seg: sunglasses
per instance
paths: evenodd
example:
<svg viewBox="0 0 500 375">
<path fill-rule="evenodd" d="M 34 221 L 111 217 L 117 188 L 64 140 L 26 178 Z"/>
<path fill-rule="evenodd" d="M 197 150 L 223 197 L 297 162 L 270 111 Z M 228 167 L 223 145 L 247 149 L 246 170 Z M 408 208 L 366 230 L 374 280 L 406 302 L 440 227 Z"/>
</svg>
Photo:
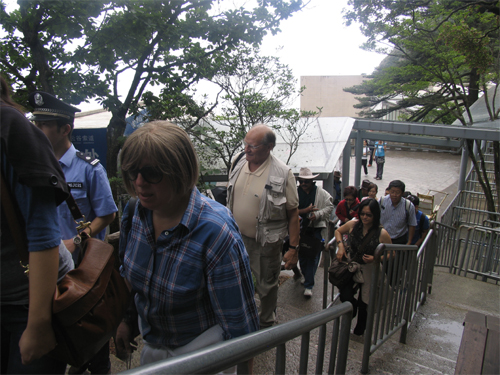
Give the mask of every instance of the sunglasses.
<svg viewBox="0 0 500 375">
<path fill-rule="evenodd" d="M 161 182 L 163 178 L 163 172 L 159 168 L 151 166 L 146 166 L 140 169 L 124 171 L 125 177 L 131 181 L 135 181 L 140 173 L 143 179 L 147 182 L 151 184 L 157 184 Z"/>
<path fill-rule="evenodd" d="M 369 218 L 372 218 L 373 216 L 373 214 L 369 213 L 360 213 L 359 216 L 365 216 Z"/>
<path fill-rule="evenodd" d="M 299 179 L 298 182 L 299 184 L 303 184 L 312 183 L 312 182 L 311 180 L 307 180 Z"/>
</svg>

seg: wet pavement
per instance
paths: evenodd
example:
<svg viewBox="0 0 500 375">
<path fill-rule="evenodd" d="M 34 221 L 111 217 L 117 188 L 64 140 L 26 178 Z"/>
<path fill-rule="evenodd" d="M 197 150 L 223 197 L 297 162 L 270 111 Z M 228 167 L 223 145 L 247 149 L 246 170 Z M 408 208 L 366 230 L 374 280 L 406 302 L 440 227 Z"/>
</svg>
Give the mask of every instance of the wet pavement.
<svg viewBox="0 0 500 375">
<path fill-rule="evenodd" d="M 468 310 L 472 310 L 486 314 L 500 316 L 500 288 L 496 285 L 449 274 L 445 268 L 435 268 L 432 293 L 428 295 L 427 301 L 418 311 L 408 331 L 406 344 L 399 343 L 399 331 L 371 356 L 369 368 L 371 374 L 453 374 L 463 331 L 462 323 Z M 368 178 L 379 186 L 379 197 L 392 179 L 399 179 L 405 182 L 407 189 L 413 193 L 426 193 L 430 189 L 449 192 L 450 196 L 443 204 L 440 214 L 456 193 L 460 161 L 460 156 L 447 153 L 427 152 L 397 151 L 387 151 L 386 162 L 382 181 L 374 180 L 376 168 L 375 164 L 369 168 L 369 174 L 366 178 L 362 172 L 362 180 Z M 285 281 L 280 287 L 277 314 L 278 323 L 283 323 L 322 309 L 323 270 L 320 266 L 316 274 L 316 285 L 313 290 L 313 297 L 307 300 L 303 295 L 304 287 L 293 280 L 291 271 L 283 271 L 282 276 Z M 349 347 L 347 374 L 360 374 L 363 344 L 352 338 Z M 275 349 L 259 356 L 255 359 L 254 374 L 274 374 L 275 362 Z M 287 374 L 297 374 L 300 351 L 300 337 L 287 343 Z M 314 373 L 316 358 L 318 330 L 314 330 L 311 334 L 309 364 L 308 373 Z M 112 355 L 112 372 L 116 373 L 125 370 L 125 364 Z M 354 159 L 351 159 L 351 182 L 354 182 Z M 138 366 L 139 354 L 134 354 L 132 367 Z M 325 359 L 324 370 L 328 365 L 328 359 Z"/>
</svg>

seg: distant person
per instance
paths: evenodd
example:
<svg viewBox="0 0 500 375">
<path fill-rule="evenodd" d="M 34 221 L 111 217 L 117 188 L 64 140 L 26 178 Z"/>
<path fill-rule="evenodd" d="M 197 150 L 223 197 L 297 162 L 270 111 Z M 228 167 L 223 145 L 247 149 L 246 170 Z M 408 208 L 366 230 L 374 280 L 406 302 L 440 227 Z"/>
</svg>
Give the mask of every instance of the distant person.
<svg viewBox="0 0 500 375">
<path fill-rule="evenodd" d="M 337 206 L 336 211 L 336 215 L 340 221 L 340 225 L 344 224 L 350 220 L 358 217 L 357 209 L 360 202 L 357 196 L 358 193 L 356 187 L 352 186 L 347 186 L 344 190 L 344 198 Z"/>
<path fill-rule="evenodd" d="M 229 176 L 228 189 L 228 205 L 234 216 L 242 235 L 243 241 L 250 258 L 250 263 L 255 280 L 255 286 L 261 302 L 259 313 L 261 329 L 272 326 L 276 319 L 276 311 L 278 295 L 278 285 L 282 259 L 283 241 L 289 234 L 289 247 L 283 258 L 286 269 L 293 269 L 298 261 L 300 227 L 299 223 L 297 186 L 295 177 L 290 168 L 271 154 L 276 144 L 276 137 L 271 128 L 263 124 L 258 124 L 251 128 L 244 138 L 245 156 L 234 167 Z"/>
<path fill-rule="evenodd" d="M 365 139 L 362 153 L 362 167 L 364 170 L 365 176 L 369 175 L 368 174 L 367 161 L 368 163 L 368 157 L 370 153 L 370 149 L 368 147 L 367 142 Z"/>
<path fill-rule="evenodd" d="M 374 199 L 378 198 L 377 197 L 378 191 L 378 186 L 374 183 L 370 183 L 370 184 L 368 187 L 368 197 Z"/>
<path fill-rule="evenodd" d="M 57 206 L 68 197 L 68 189 L 63 172 L 53 153 L 49 140 L 41 131 L 28 121 L 17 105 L 10 98 L 9 87 L 4 79 L 0 76 L 1 96 L 0 106 L 1 140 L 1 167 L 2 179 L 6 185 L 6 189 L 1 191 L 2 199 L 7 199 L 12 205 L 13 211 L 17 211 L 17 215 L 9 215 L 6 205 L 2 204 L 1 239 L 1 374 L 64 374 L 67 364 L 45 355 L 55 348 L 57 344 L 52 325 L 52 304 L 57 281 L 73 268 L 73 261 L 70 254 L 61 241 L 61 236 Z M 29 280 L 20 263 L 19 248 L 11 227 L 16 221 L 25 235 L 25 245 L 29 254 Z"/>
<path fill-rule="evenodd" d="M 415 208 L 417 225 L 415 228 L 415 232 L 411 244 L 419 247 L 425 239 L 429 231 L 430 227 L 430 222 L 428 217 L 423 212 L 419 210 L 419 197 L 414 195 L 410 195 L 407 199 L 412 202 Z"/>
<path fill-rule="evenodd" d="M 334 174 L 334 188 L 335 192 L 334 205 L 336 206 L 340 202 L 342 194 L 341 185 L 342 184 L 341 179 L 341 172 L 339 171 L 335 171 Z"/>
<path fill-rule="evenodd" d="M 358 336 L 363 335 L 366 328 L 367 312 L 369 300 L 375 250 L 380 243 L 391 244 L 391 239 L 388 233 L 380 224 L 380 207 L 376 200 L 368 198 L 359 204 L 359 220 L 351 220 L 339 228 L 335 232 L 335 237 L 338 249 L 337 254 L 338 261 L 344 260 L 348 255 L 350 260 L 357 262 L 361 265 L 364 281 L 360 286 L 360 295 L 356 300 L 355 295 L 354 282 L 352 279 L 345 285 L 339 288 L 341 302 L 349 301 L 353 306 L 353 318 L 358 314 L 357 323 L 353 333 Z M 346 253 L 346 247 L 344 243 L 343 238 L 347 233 L 349 237 L 348 243 L 350 244 L 349 254 Z"/>
<path fill-rule="evenodd" d="M 390 182 L 388 189 L 390 194 L 378 200 L 381 207 L 381 223 L 390 235 L 393 244 L 405 244 L 410 245 L 414 236 L 416 224 L 417 226 L 415 208 L 410 201 L 402 197 L 405 190 L 405 184 L 399 180 L 395 180 Z"/>
<path fill-rule="evenodd" d="M 372 140 L 367 139 L 366 141 L 369 148 L 369 158 L 368 167 L 372 167 L 373 160 L 374 154 L 374 144 Z"/>
<path fill-rule="evenodd" d="M 229 210 L 217 202 L 202 195 L 196 187 L 199 176 L 198 160 L 193 145 L 185 131 L 178 126 L 165 121 L 155 121 L 146 124 L 134 132 L 125 142 L 120 157 L 122 175 L 128 194 L 139 197 L 131 217 L 128 213 L 128 204 L 124 210 L 120 234 L 120 256 L 122 260 L 122 274 L 131 286 L 139 319 L 139 327 L 145 343 L 141 353 L 141 366 L 200 349 L 209 345 L 253 332 L 258 329 L 258 318 L 249 259 L 235 221 Z M 137 321 L 133 314 L 128 314 L 118 329 L 116 340 L 117 353 L 120 358 L 126 358 L 133 348 L 132 328 Z"/>
<path fill-rule="evenodd" d="M 377 170 L 375 179 L 377 180 L 381 180 L 382 179 L 385 161 L 385 155 L 386 147 L 387 143 L 380 140 L 375 143 L 375 159 L 377 166 Z"/>
<path fill-rule="evenodd" d="M 363 180 L 359 190 L 358 191 L 358 198 L 360 202 L 364 197 L 368 197 L 369 193 L 369 187 L 371 183 L 370 180 L 366 180 Z"/>
<path fill-rule="evenodd" d="M 104 241 L 106 233 L 106 228 L 114 219 L 118 210 L 114 200 L 106 171 L 97 158 L 92 158 L 77 150 L 71 142 L 71 137 L 74 127 L 75 113 L 81 110 L 63 102 L 52 95 L 44 92 L 37 91 L 32 93 L 29 98 L 30 102 L 34 109 L 30 120 L 45 134 L 51 143 L 54 153 L 60 164 L 73 197 L 86 220 L 91 222 L 89 227 L 82 230 L 90 236 Z M 59 221 L 62 238 L 66 246 L 73 256 L 73 261 L 77 264 L 80 250 L 76 225 L 72 214 L 66 202 L 58 206 Z M 93 374 L 107 374 L 111 369 L 111 363 L 109 357 L 109 343 L 106 343 L 90 361 L 78 368 L 72 366 L 69 370 L 70 374 L 83 374 L 87 369 Z"/>
<path fill-rule="evenodd" d="M 320 175 L 313 175 L 309 168 L 301 168 L 297 180 L 300 186 L 297 188 L 299 200 L 299 215 L 305 218 L 309 224 L 305 231 L 310 230 L 312 236 L 320 240 L 327 241 L 329 217 L 333 210 L 333 200 L 331 196 L 327 191 L 320 187 L 316 186 L 314 179 Z M 316 257 L 312 257 L 299 250 L 299 264 L 305 279 L 304 284 L 305 289 L 304 296 L 310 298 L 312 295 L 312 290 L 314 286 L 314 278 L 320 259 L 322 248 L 318 248 Z"/>
</svg>

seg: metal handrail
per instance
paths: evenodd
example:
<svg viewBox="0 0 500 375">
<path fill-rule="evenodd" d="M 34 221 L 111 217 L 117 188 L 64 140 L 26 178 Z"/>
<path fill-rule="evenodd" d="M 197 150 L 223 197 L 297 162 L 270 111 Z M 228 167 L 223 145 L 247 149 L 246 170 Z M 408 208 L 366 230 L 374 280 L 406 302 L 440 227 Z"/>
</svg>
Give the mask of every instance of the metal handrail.
<svg viewBox="0 0 500 375">
<path fill-rule="evenodd" d="M 365 375 L 368 371 L 370 355 L 383 345 L 387 340 L 399 330 L 401 330 L 400 342 L 405 343 L 409 325 L 414 318 L 419 307 L 425 303 L 429 286 L 432 282 L 432 276 L 437 249 L 436 233 L 433 222 L 429 231 L 420 248 L 416 246 L 380 244 L 375 251 L 374 260 L 374 271 L 372 275 L 372 280 L 368 310 L 367 324 L 364 339 L 363 355 L 361 372 Z"/>
<path fill-rule="evenodd" d="M 349 339 L 352 316 L 352 306 L 348 301 L 341 304 L 279 325 L 206 347 L 197 351 L 174 357 L 125 371 L 121 374 L 195 374 L 211 374 L 220 372 L 238 364 L 238 374 L 248 373 L 247 361 L 264 352 L 277 348 L 276 363 L 276 374 L 284 374 L 286 362 L 286 342 L 302 335 L 300 366 L 300 373 L 306 373 L 307 367 L 310 331 L 318 327 L 326 326 L 327 322 L 334 321 L 331 349 L 330 362 L 328 369 L 328 374 L 332 374 L 335 367 L 335 374 L 345 374 L 349 343 Z M 316 367 L 316 373 L 322 373 L 324 369 Z"/>
</svg>

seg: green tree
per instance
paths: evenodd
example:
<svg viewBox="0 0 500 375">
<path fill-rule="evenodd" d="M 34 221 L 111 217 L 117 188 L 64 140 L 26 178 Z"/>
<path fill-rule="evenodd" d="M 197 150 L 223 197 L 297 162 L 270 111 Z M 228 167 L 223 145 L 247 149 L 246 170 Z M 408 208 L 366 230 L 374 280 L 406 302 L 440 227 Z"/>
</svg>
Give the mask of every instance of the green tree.
<svg viewBox="0 0 500 375">
<path fill-rule="evenodd" d="M 210 81 L 220 90 L 214 103 L 203 102 L 199 104 L 186 100 L 185 108 L 189 115 L 172 119 L 185 128 L 195 141 L 201 161 L 207 160 L 204 170 L 209 173 L 214 165 L 213 160 L 221 160 L 227 172 L 235 155 L 241 151 L 243 138 L 251 127 L 259 123 L 264 123 L 272 127 L 289 145 L 288 162 L 297 149 L 299 139 L 320 112 L 300 111 L 290 107 L 304 88 L 297 90 L 297 81 L 289 67 L 280 63 L 278 58 L 260 55 L 258 49 L 243 46 L 228 55 L 226 63 Z M 168 118 L 168 111 L 163 111 L 163 118 Z M 158 113 L 151 116 L 156 118 L 162 115 Z M 158 110 L 162 111 L 161 104 Z"/>
<path fill-rule="evenodd" d="M 96 1 L 38 1 L 18 0 L 19 8 L 7 14 L 4 1 L 0 2 L 0 17 L 4 35 L 1 40 L 0 68 L 7 80 L 15 82 L 14 99 L 21 105 L 26 106 L 29 93 L 39 90 L 58 95 L 73 104 L 78 104 L 87 99 L 99 95 L 104 96 L 107 92 L 107 85 L 99 79 L 99 74 L 85 65 L 85 46 L 79 45 L 85 35 L 95 28 L 92 19 L 96 17 L 104 10 L 104 3 Z"/>
<path fill-rule="evenodd" d="M 469 107 L 480 97 L 490 103 L 488 94 L 491 87 L 494 95 L 499 94 L 500 56 L 499 35 L 499 2 L 486 0 L 477 1 L 433 0 L 388 1 L 378 0 L 349 0 L 349 9 L 345 10 L 344 16 L 347 24 L 358 22 L 363 33 L 368 39 L 363 48 L 389 55 L 376 70 L 369 81 L 345 90 L 352 93 L 367 96 L 358 98 L 360 103 L 354 107 L 365 109 L 361 114 L 368 117 L 382 117 L 393 111 L 404 111 L 401 120 L 435 123 L 451 123 L 457 119 L 465 126 L 469 126 L 474 122 Z M 488 211 L 500 211 L 500 198 L 495 208 L 492 187 L 484 167 L 484 154 L 479 146 L 477 157 L 473 150 L 475 141 L 467 141 L 466 145 L 472 162 L 479 173 L 479 181 L 485 193 Z M 496 195 L 500 197 L 500 157 L 499 142 L 494 142 Z M 491 122 L 499 118 L 500 109 L 488 105 L 488 111 Z M 393 105 L 377 110 L 371 109 L 376 105 L 390 100 Z"/>
<path fill-rule="evenodd" d="M 259 0 L 254 9 L 238 8 L 230 3 L 217 0 L 165 1 L 131 1 L 127 0 L 109 1 L 37 1 L 20 2 L 20 7 L 28 11 L 44 10 L 43 17 L 24 17 L 20 10 L 7 14 L 2 3 L 2 19 L 11 16 L 8 36 L 2 39 L 2 44 L 24 52 L 18 55 L 13 52 L 4 61 L 12 66 L 20 66 L 19 74 L 10 76 L 21 86 L 23 77 L 28 76 L 29 58 L 43 62 L 44 70 L 38 64 L 31 74 L 51 77 L 52 90 L 32 78 L 33 85 L 25 87 L 27 91 L 43 88 L 70 102 L 75 102 L 72 96 L 82 99 L 96 95 L 105 108 L 111 111 L 112 117 L 107 129 L 107 166 L 108 176 L 113 177 L 117 175 L 117 158 L 126 124 L 125 119 L 129 111 L 136 112 L 148 86 L 163 86 L 165 91 L 174 94 L 181 93 L 202 78 L 212 78 L 223 62 L 227 54 L 242 44 L 259 45 L 267 32 L 278 33 L 280 22 L 303 7 L 303 0 Z M 64 80 L 74 73 L 83 76 L 87 73 L 93 77 L 98 76 L 109 92 L 87 90 L 87 82 L 83 79 L 71 86 Z M 30 50 L 27 37 L 17 37 L 17 32 L 23 29 L 23 21 L 28 22 L 31 32 L 40 41 L 39 48 Z M 85 36 L 79 45 L 71 52 L 73 38 Z M 53 13 L 46 4 L 62 11 Z M 89 12 L 94 6 L 102 11 Z M 74 9 L 73 13 L 66 8 L 65 3 Z M 65 26 L 66 21 L 72 24 L 70 30 Z M 61 68 L 60 73 L 54 74 L 54 68 Z M 53 29 L 47 29 L 54 18 Z M 150 91 L 149 99 L 155 97 Z M 119 85 L 125 81 L 125 88 Z M 72 23 L 75 18 L 80 21 Z"/>
</svg>

